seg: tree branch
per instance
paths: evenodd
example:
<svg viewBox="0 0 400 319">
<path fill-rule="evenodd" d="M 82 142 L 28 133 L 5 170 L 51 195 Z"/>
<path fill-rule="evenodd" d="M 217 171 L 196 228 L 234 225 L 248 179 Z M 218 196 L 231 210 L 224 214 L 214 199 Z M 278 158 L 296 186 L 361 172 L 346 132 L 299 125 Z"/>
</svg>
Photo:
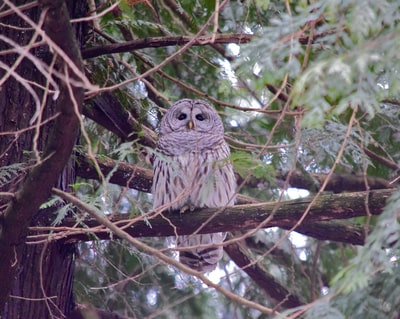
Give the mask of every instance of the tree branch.
<svg viewBox="0 0 400 319">
<path fill-rule="evenodd" d="M 109 221 L 106 216 L 93 209 L 77 198 L 70 194 L 53 188 L 54 193 L 64 199 L 72 203 L 82 211 L 87 212 L 99 225 L 103 225 L 111 232 L 120 238 L 125 240 L 134 246 L 139 250 L 154 256 L 164 263 L 175 267 L 180 270 L 199 279 L 206 285 L 215 289 L 226 297 L 247 307 L 256 309 L 263 313 L 272 314 L 276 312 L 271 309 L 242 297 L 214 283 L 203 274 L 193 269 L 166 255 L 157 249 L 149 246 L 133 237 L 128 233 L 127 228 L 122 228 Z"/>
<path fill-rule="evenodd" d="M 371 176 L 365 176 L 341 173 L 342 174 L 333 173 L 330 178 L 325 188 L 325 191 L 331 191 L 337 193 L 346 191 L 350 192 L 357 191 L 362 191 L 366 190 L 366 182 L 370 190 L 379 189 L 387 189 L 396 187 L 390 184 L 390 182 L 382 178 Z M 311 174 L 308 176 L 304 176 L 304 173 L 297 170 L 290 175 L 289 182 L 292 187 L 302 188 L 315 191 L 321 185 L 325 182 L 328 174 Z M 277 176 L 278 179 L 286 180 L 286 175 L 282 176 Z"/>
<path fill-rule="evenodd" d="M 168 37 L 157 37 L 133 40 L 122 43 L 114 43 L 106 45 L 88 48 L 82 50 L 82 55 L 84 59 L 94 58 L 98 56 L 131 51 L 146 48 L 153 48 L 170 46 L 183 45 L 192 40 L 192 37 L 186 36 L 172 36 Z M 208 45 L 212 43 L 246 43 L 250 41 L 253 36 L 249 34 L 218 34 L 213 38 L 209 36 L 202 36 L 194 41 L 193 45 L 200 46 Z"/>
<path fill-rule="evenodd" d="M 369 149 L 364 147 L 363 150 L 367 156 L 368 155 L 371 158 L 375 160 L 385 166 L 391 169 L 396 171 L 400 170 L 400 166 L 399 164 L 376 153 Z"/>
<path fill-rule="evenodd" d="M 98 159 L 97 161 L 105 177 L 113 171 L 110 182 L 115 184 L 145 192 L 150 192 L 152 183 L 152 170 L 129 164 L 115 161 L 110 159 L 104 160 Z M 348 191 L 365 191 L 365 177 L 348 174 L 332 174 L 331 178 L 328 183 L 325 189 L 327 191 L 339 192 Z M 310 190 L 314 190 L 318 184 L 321 185 L 326 180 L 327 174 L 312 174 L 307 178 L 299 171 L 293 171 L 289 179 L 289 184 L 293 187 L 301 188 Z M 83 178 L 90 179 L 98 179 L 99 177 L 90 159 L 83 154 L 77 157 L 78 164 L 77 175 Z M 367 177 L 366 180 L 371 190 L 378 189 L 387 189 L 396 187 L 384 179 L 375 177 Z M 246 180 L 246 186 L 255 187 L 261 183 L 265 183 L 265 180 L 256 178 L 253 176 Z M 278 173 L 276 177 L 279 180 L 286 180 L 287 176 Z M 237 176 L 238 184 L 242 183 L 243 179 Z"/>
<path fill-rule="evenodd" d="M 328 240 L 346 243 L 356 245 L 364 245 L 367 234 L 371 231 L 370 227 L 364 226 L 366 225 L 356 224 L 346 221 L 331 220 L 329 221 L 320 221 L 304 224 L 298 226 L 295 231 L 304 235 L 312 237 L 319 240 Z M 280 227 L 289 231 L 293 226 L 291 225 L 283 225 Z"/>
<path fill-rule="evenodd" d="M 237 242 L 236 243 L 230 244 L 224 247 L 225 251 L 236 264 L 240 268 L 249 275 L 249 276 L 259 287 L 265 291 L 268 296 L 270 296 L 279 302 L 281 307 L 290 308 L 298 307 L 304 304 L 300 297 L 290 292 L 282 285 L 258 263 L 255 263 L 241 243 Z"/>
<path fill-rule="evenodd" d="M 108 176 L 112 172 L 109 182 L 111 183 L 149 193 L 151 190 L 153 174 L 153 170 L 144 168 L 137 165 L 132 165 L 125 162 L 121 162 L 110 159 L 104 159 L 96 158 L 98 164 L 104 176 Z M 76 173 L 79 176 L 86 179 L 92 179 L 99 180 L 99 175 L 94 166 L 91 159 L 83 154 L 79 154 L 76 159 L 77 163 Z"/>
<path fill-rule="evenodd" d="M 362 225 L 347 222 L 335 221 L 316 221 L 312 222 L 304 223 L 295 228 L 297 232 L 320 240 L 330 240 L 359 245 L 363 245 L 365 240 L 366 234 L 369 229 Z M 124 162 L 119 162 L 110 159 L 106 160 L 98 160 L 98 164 L 103 174 L 107 177 L 112 171 L 113 173 L 109 180 L 112 183 L 146 192 L 150 192 L 152 183 L 152 170 L 143 168 L 136 165 L 131 165 Z M 77 171 L 78 176 L 88 179 L 98 179 L 99 177 L 89 159 L 83 155 L 80 155 L 77 160 L 78 164 Z M 303 177 L 300 173 L 294 172 L 291 176 L 290 182 L 292 186 L 303 188 L 311 187 L 311 182 Z M 334 175 L 331 182 L 327 186 L 330 190 L 335 189 L 339 185 L 343 185 L 344 181 L 356 178 L 351 175 L 347 176 L 339 175 Z M 377 178 L 377 182 L 372 185 L 374 178 L 370 178 L 372 188 L 388 186 L 386 181 L 382 182 Z M 295 223 L 282 223 L 278 226 L 284 229 L 291 229 Z M 253 183 L 257 184 L 263 181 L 252 178 L 248 181 L 248 186 Z M 325 175 L 321 174 L 316 174 L 319 183 L 323 183 Z M 239 196 L 239 203 L 245 204 L 249 203 L 246 199 Z M 362 186 L 364 189 L 364 179 L 357 180 Z M 101 234 L 100 238 L 106 238 L 108 234 Z M 355 181 L 349 181 L 350 186 L 355 185 Z M 280 207 L 286 207 L 286 202 Z M 326 207 L 328 213 L 331 207 Z M 252 219 L 251 214 L 246 217 Z M 231 231 L 227 227 L 226 231 Z M 284 179 L 285 175 L 280 177 Z M 245 222 L 245 220 L 241 220 L 240 222 Z"/>
<path fill-rule="evenodd" d="M 110 221 L 125 230 L 131 237 L 149 237 L 172 236 L 199 233 L 210 233 L 230 231 L 240 231 L 263 228 L 278 227 L 289 229 L 293 227 L 303 215 L 305 210 L 311 202 L 312 198 L 303 198 L 279 203 L 267 203 L 235 206 L 223 209 L 213 208 L 199 209 L 192 213 L 179 214 L 174 212 L 161 214 L 151 213 L 133 219 L 121 214 L 112 217 Z M 364 234 L 359 226 L 354 230 L 350 224 L 339 227 L 337 223 L 330 227 L 329 238 L 325 238 L 321 230 L 315 229 L 319 226 L 312 224 L 316 222 L 320 223 L 338 219 L 346 219 L 363 216 L 378 215 L 383 211 L 388 197 L 393 194 L 396 190 L 379 190 L 375 191 L 335 194 L 326 194 L 319 197 L 302 224 L 294 230 L 311 235 L 317 233 L 320 238 L 359 244 L 363 242 Z M 80 241 L 94 240 L 93 234 L 100 239 L 110 239 L 110 234 L 108 230 L 100 227 L 99 223 L 93 219 L 85 219 L 79 224 L 85 227 L 77 226 L 77 221 L 72 218 L 66 218 L 59 229 L 52 227 L 52 234 L 49 236 L 49 227 L 31 227 L 31 240 L 37 238 L 37 234 L 41 234 L 51 240 Z M 357 233 L 348 236 L 349 230 Z"/>
<path fill-rule="evenodd" d="M 88 104 L 85 104 L 82 111 L 84 115 L 101 125 L 119 137 L 124 141 L 130 141 L 137 140 L 141 145 L 154 148 L 155 146 L 156 134 L 144 125 L 140 124 L 145 120 L 140 118 L 140 116 L 134 108 L 128 110 L 124 108 L 118 98 L 109 92 L 104 92 L 103 94 L 95 96 L 94 98 L 90 100 Z M 146 134 L 140 134 L 143 130 Z"/>
</svg>

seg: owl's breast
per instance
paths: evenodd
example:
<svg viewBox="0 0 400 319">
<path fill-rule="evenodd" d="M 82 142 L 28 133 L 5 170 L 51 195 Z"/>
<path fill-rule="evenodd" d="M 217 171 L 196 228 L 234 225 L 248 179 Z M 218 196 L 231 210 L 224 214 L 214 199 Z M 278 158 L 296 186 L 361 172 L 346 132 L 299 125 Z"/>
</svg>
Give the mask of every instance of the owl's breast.
<svg viewBox="0 0 400 319">
<path fill-rule="evenodd" d="M 157 157 L 154 163 L 154 179 L 153 184 L 154 206 L 156 208 L 164 205 L 169 206 L 168 210 L 178 210 L 184 206 L 201 207 L 219 207 L 227 205 L 231 206 L 234 202 L 236 187 L 236 183 L 231 163 L 229 161 L 229 148 L 225 142 L 212 149 L 204 149 L 200 152 L 196 151 L 185 152 L 180 154 L 168 155 L 164 155 Z"/>
<path fill-rule="evenodd" d="M 216 149 L 222 144 L 225 144 L 224 138 L 219 134 L 215 134 L 212 132 L 206 134 L 194 131 L 191 131 L 184 134 L 181 132 L 174 132 L 164 136 L 160 137 L 157 145 L 157 149 L 166 155 L 171 156 L 183 156 L 194 153 L 194 155 L 203 153 L 203 152 Z"/>
</svg>

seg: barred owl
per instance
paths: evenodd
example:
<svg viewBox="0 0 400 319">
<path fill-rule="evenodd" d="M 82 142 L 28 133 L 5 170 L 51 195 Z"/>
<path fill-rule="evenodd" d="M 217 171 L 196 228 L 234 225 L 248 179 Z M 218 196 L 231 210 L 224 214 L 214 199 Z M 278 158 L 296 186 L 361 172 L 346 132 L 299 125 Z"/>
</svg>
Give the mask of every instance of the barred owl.
<svg viewBox="0 0 400 319">
<path fill-rule="evenodd" d="M 204 101 L 200 100 L 183 99 L 174 104 L 163 117 L 160 124 L 160 138 L 157 145 L 153 166 L 154 174 L 152 191 L 154 200 L 153 207 L 166 209 L 171 211 L 176 210 L 184 211 L 195 208 L 233 206 L 235 200 L 236 182 L 232 166 L 229 160 L 230 152 L 229 147 L 224 139 L 224 129 L 221 119 L 213 107 Z M 178 248 L 191 247 L 186 250 L 180 250 L 179 255 L 180 262 L 200 272 L 208 272 L 213 270 L 223 255 L 223 248 L 220 244 L 225 240 L 226 233 L 215 233 L 211 234 L 202 234 L 178 236 L 176 243 Z M 190 219 L 190 212 L 183 216 Z M 202 247 L 192 248 L 200 245 L 207 245 Z"/>
</svg>

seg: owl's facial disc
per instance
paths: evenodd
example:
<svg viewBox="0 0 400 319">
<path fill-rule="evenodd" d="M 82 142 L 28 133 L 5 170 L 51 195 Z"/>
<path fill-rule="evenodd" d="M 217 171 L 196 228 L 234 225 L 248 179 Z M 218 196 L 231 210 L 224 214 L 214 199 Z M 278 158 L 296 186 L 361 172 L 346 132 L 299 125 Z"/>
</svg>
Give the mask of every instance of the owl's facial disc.
<svg viewBox="0 0 400 319">
<path fill-rule="evenodd" d="M 163 119 L 160 126 L 160 131 L 161 135 L 172 133 L 184 133 L 195 132 L 203 134 L 223 134 L 223 126 L 220 118 L 213 107 L 205 102 L 200 100 L 183 99 L 174 104 L 169 110 Z"/>
<path fill-rule="evenodd" d="M 209 130 L 211 122 L 209 116 L 203 110 L 196 106 L 186 107 L 181 110 L 174 115 L 178 123 L 178 128 L 185 128 L 190 130 L 201 131 Z"/>
</svg>

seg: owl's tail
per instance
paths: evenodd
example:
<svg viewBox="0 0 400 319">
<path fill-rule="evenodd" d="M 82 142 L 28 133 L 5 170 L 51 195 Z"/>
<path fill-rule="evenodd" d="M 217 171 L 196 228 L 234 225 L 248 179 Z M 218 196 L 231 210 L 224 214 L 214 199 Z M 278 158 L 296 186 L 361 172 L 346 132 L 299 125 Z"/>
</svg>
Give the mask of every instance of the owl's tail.
<svg viewBox="0 0 400 319">
<path fill-rule="evenodd" d="M 197 246 L 202 245 L 202 247 L 179 251 L 179 261 L 183 264 L 191 268 L 200 272 L 210 272 L 215 269 L 219 261 L 223 255 L 223 247 L 220 245 L 226 237 L 226 233 L 215 233 L 211 234 L 189 235 L 179 236 L 177 240 L 177 247 L 180 248 Z"/>
</svg>

